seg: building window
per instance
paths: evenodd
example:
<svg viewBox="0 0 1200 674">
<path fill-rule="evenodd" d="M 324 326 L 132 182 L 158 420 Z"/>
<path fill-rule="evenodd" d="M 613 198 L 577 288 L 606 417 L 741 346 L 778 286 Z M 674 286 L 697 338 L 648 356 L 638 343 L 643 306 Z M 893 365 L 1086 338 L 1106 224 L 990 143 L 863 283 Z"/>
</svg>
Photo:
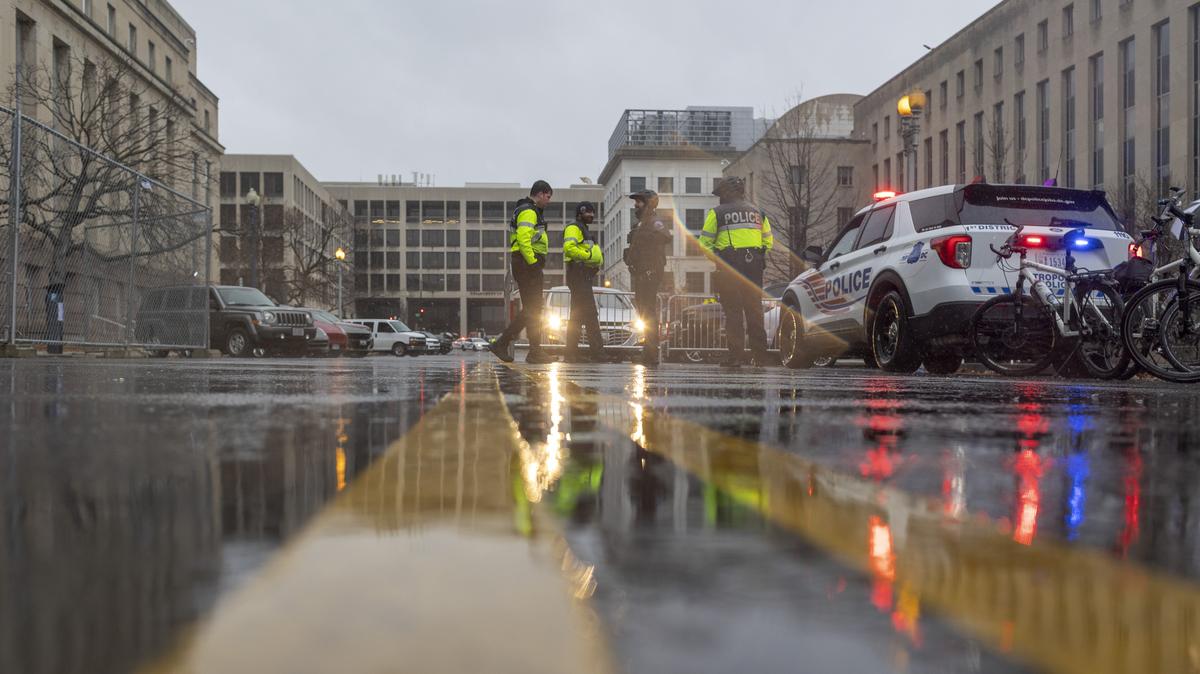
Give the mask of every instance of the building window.
<svg viewBox="0 0 1200 674">
<path fill-rule="evenodd" d="M 940 155 L 940 182 L 947 185 L 950 181 L 949 172 L 949 135 L 948 130 L 942 130 L 939 135 Z"/>
<path fill-rule="evenodd" d="M 1050 119 L 1049 84 L 1048 80 L 1044 80 L 1036 85 L 1037 125 L 1038 181 L 1044 183 L 1050 179 Z"/>
<path fill-rule="evenodd" d="M 445 255 L 445 265 L 447 269 L 458 270 L 461 266 L 461 253 L 457 252 L 447 252 Z"/>
<path fill-rule="evenodd" d="M 1014 48 L 1014 68 L 1019 70 L 1023 67 L 1025 56 L 1025 37 L 1023 33 L 1015 37 Z"/>
<path fill-rule="evenodd" d="M 957 183 L 964 184 L 967 182 L 967 155 L 966 122 L 959 122 L 956 126 L 956 142 L 957 146 L 956 157 L 956 165 Z"/>
<path fill-rule="evenodd" d="M 427 248 L 434 247 L 445 247 L 445 231 L 438 229 L 436 230 L 425 230 L 421 232 L 422 242 L 422 246 Z"/>
<path fill-rule="evenodd" d="M 802 165 L 791 165 L 788 172 L 789 180 L 789 185 L 796 186 L 804 185 L 806 181 L 806 167 Z"/>
<path fill-rule="evenodd" d="M 260 178 L 260 174 L 256 172 L 244 172 L 240 174 L 240 195 L 245 197 L 252 188 L 256 193 L 261 193 Z"/>
<path fill-rule="evenodd" d="M 505 253 L 493 252 L 486 252 L 481 254 L 481 265 L 484 270 L 501 270 L 505 268 Z"/>
<path fill-rule="evenodd" d="M 1091 185 L 1097 189 L 1101 189 L 1104 181 L 1104 57 L 1102 52 L 1089 59 L 1088 116 L 1089 121 L 1088 132 L 1091 157 L 1090 165 L 1091 173 Z"/>
<path fill-rule="evenodd" d="M 1025 165 L 1027 150 L 1027 123 L 1025 103 L 1025 92 L 1021 91 L 1014 95 L 1014 124 L 1013 128 L 1014 136 L 1014 181 L 1018 184 L 1026 183 Z"/>
<path fill-rule="evenodd" d="M 421 254 L 417 251 L 407 251 L 405 254 L 405 262 L 407 269 L 421 269 Z"/>
<path fill-rule="evenodd" d="M 685 177 L 685 193 L 690 194 L 700 194 L 702 189 L 702 182 L 700 177 Z"/>
<path fill-rule="evenodd" d="M 630 176 L 630 194 L 646 190 L 646 177 L 640 177 Z"/>
<path fill-rule="evenodd" d="M 840 207 L 837 210 L 836 217 L 837 221 L 836 226 L 839 231 L 853 218 L 854 212 L 854 208 Z"/>
<path fill-rule="evenodd" d="M 446 247 L 458 248 L 461 244 L 461 232 L 456 229 L 446 230 Z"/>
<path fill-rule="evenodd" d="M 482 233 L 482 246 L 485 248 L 497 248 L 506 246 L 507 232 L 502 230 L 484 230 Z"/>
<path fill-rule="evenodd" d="M 137 55 L 137 28 L 132 23 L 128 25 L 128 40 L 127 49 L 136 59 Z"/>
<path fill-rule="evenodd" d="M 942 81 L 939 85 L 939 109 L 945 109 L 948 101 L 948 81 Z"/>
<path fill-rule="evenodd" d="M 1062 76 L 1063 120 L 1062 161 L 1063 176 L 1067 187 L 1075 188 L 1076 184 L 1076 90 L 1075 68 L 1071 67 L 1063 71 Z"/>
<path fill-rule="evenodd" d="M 397 270 L 401 267 L 401 252 L 386 252 L 385 255 L 388 269 Z"/>
<path fill-rule="evenodd" d="M 397 229 L 388 229 L 386 232 L 386 245 L 390 247 L 400 247 L 402 241 L 401 230 Z"/>
<path fill-rule="evenodd" d="M 673 177 L 660 177 L 657 179 L 658 193 L 661 194 L 674 194 L 674 181 Z"/>
<path fill-rule="evenodd" d="M 837 171 L 838 187 L 852 187 L 854 183 L 854 170 L 852 166 L 838 166 Z"/>
<path fill-rule="evenodd" d="M 1170 73 L 1170 24 L 1165 21 L 1153 27 L 1154 55 L 1154 92 L 1154 164 L 1157 196 L 1166 194 L 1171 182 L 1170 165 L 1170 94 L 1171 90 Z"/>
<path fill-rule="evenodd" d="M 890 139 L 890 116 L 884 116 L 884 122 L 883 137 L 885 142 Z"/>
<path fill-rule="evenodd" d="M 888 189 L 894 189 L 894 185 L 892 182 L 891 159 L 884 159 L 883 168 L 883 175 L 884 187 Z"/>
<path fill-rule="evenodd" d="M 995 79 L 1001 79 L 1003 74 L 1004 56 L 1003 51 L 1003 47 L 997 47 L 994 51 L 994 72 L 993 74 Z"/>
<path fill-rule="evenodd" d="M 385 269 L 385 256 L 383 252 L 370 252 L 369 255 L 371 269 L 376 270 L 381 270 Z"/>
<path fill-rule="evenodd" d="M 993 105 L 993 116 L 990 127 L 989 151 L 992 159 L 992 180 L 1001 183 L 1006 182 L 1009 147 L 1004 119 L 1005 113 L 1005 106 L 1003 100 Z"/>
<path fill-rule="evenodd" d="M 925 138 L 924 148 L 925 170 L 925 187 L 932 187 L 934 183 L 934 176 L 933 141 L 932 137 Z"/>
<path fill-rule="evenodd" d="M 420 230 L 414 229 L 405 230 L 405 244 L 406 248 L 416 248 L 420 247 L 420 237 L 421 233 Z"/>
<path fill-rule="evenodd" d="M 283 173 L 278 172 L 268 172 L 263 174 L 264 190 L 264 196 L 269 197 L 283 197 L 284 185 Z"/>
<path fill-rule="evenodd" d="M 702 229 L 706 214 L 704 209 L 685 209 L 685 226 L 687 230 L 698 231 Z"/>
<path fill-rule="evenodd" d="M 481 288 L 483 292 L 500 292 L 504 290 L 504 275 L 492 274 L 484 274 L 482 277 L 482 281 Z"/>
<path fill-rule="evenodd" d="M 1136 113 L 1134 107 L 1136 103 L 1135 44 L 1133 37 L 1119 44 L 1120 76 L 1119 80 L 1120 92 L 1121 128 L 1121 170 L 1122 184 L 1127 199 L 1131 196 L 1136 169 L 1135 158 L 1135 127 Z"/>
<path fill-rule="evenodd" d="M 1093 23 L 1099 23 L 1102 17 L 1102 0 L 1090 0 L 1090 21 Z"/>
<path fill-rule="evenodd" d="M 476 270 L 480 269 L 481 254 L 478 252 L 468 252 L 466 255 L 466 268 L 472 270 Z"/>
<path fill-rule="evenodd" d="M 879 165 L 875 163 L 872 167 L 874 191 L 878 191 L 881 187 L 880 178 Z"/>
<path fill-rule="evenodd" d="M 421 256 L 421 265 L 422 269 L 429 269 L 436 270 L 445 268 L 445 257 L 444 253 L 436 252 L 424 252 Z"/>
<path fill-rule="evenodd" d="M 238 196 L 237 191 L 237 180 L 236 173 L 222 171 L 219 176 L 219 185 L 220 197 L 225 198 L 235 198 Z"/>
<path fill-rule="evenodd" d="M 173 70 L 173 61 L 168 55 L 164 59 L 164 75 L 168 85 L 174 87 Z"/>
<path fill-rule="evenodd" d="M 412 292 L 417 292 L 421 291 L 421 278 L 420 274 L 406 274 L 406 290 Z"/>
<path fill-rule="evenodd" d="M 117 25 L 117 19 L 116 10 L 114 6 L 108 3 L 107 8 L 107 33 L 111 36 L 115 37 Z"/>
<path fill-rule="evenodd" d="M 405 202 L 406 214 L 405 221 L 410 224 L 416 224 L 420 223 L 420 201 L 410 200 Z"/>
<path fill-rule="evenodd" d="M 482 204 L 482 218 L 485 223 L 507 223 L 509 219 L 508 215 L 505 210 L 504 202 L 500 201 L 484 201 Z M 644 179 L 643 181 L 643 189 L 644 187 Z"/>
<path fill-rule="evenodd" d="M 878 122 L 872 123 L 872 143 L 877 145 L 879 141 L 879 126 Z"/>
<path fill-rule="evenodd" d="M 977 94 L 981 93 L 983 87 L 984 63 L 982 59 L 975 61 L 973 68 L 974 80 L 974 89 Z"/>
<path fill-rule="evenodd" d="M 477 201 L 468 201 L 466 204 L 466 222 L 474 224 L 480 222 L 480 203 Z"/>
<path fill-rule="evenodd" d="M 467 230 L 465 238 L 467 248 L 476 248 L 480 247 L 480 231 L 472 229 L 473 230 Z"/>
<path fill-rule="evenodd" d="M 147 62 L 149 69 L 152 73 L 157 73 L 156 45 L 153 41 L 149 41 L 148 43 Z"/>
<path fill-rule="evenodd" d="M 422 224 L 445 224 L 445 201 L 422 201 Z"/>
<path fill-rule="evenodd" d="M 965 71 L 960 70 L 956 74 L 956 98 L 961 99 L 965 94 Z"/>
<path fill-rule="evenodd" d="M 1048 20 L 1042 20 L 1037 26 L 1038 50 L 1040 54 L 1048 50 L 1049 43 L 1048 40 Z"/>
<path fill-rule="evenodd" d="M 1074 7 L 1072 3 L 1063 8 L 1062 13 L 1062 19 L 1063 23 L 1062 30 L 1064 39 L 1068 39 L 1072 37 L 1073 33 L 1073 29 Z"/>
<path fill-rule="evenodd" d="M 973 145 L 974 161 L 973 172 L 975 176 L 985 176 L 986 172 L 984 126 L 984 113 L 980 112 L 975 114 L 973 118 Z"/>
</svg>

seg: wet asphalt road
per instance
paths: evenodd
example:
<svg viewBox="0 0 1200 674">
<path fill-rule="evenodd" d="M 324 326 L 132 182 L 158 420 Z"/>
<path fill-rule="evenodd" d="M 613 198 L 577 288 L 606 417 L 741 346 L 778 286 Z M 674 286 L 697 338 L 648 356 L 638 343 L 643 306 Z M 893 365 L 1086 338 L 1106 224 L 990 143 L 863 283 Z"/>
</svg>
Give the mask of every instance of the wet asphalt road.
<svg viewBox="0 0 1200 674">
<path fill-rule="evenodd" d="M 1191 494 L 1198 483 L 1200 389 L 1143 381 L 1128 384 L 1000 379 L 991 376 L 895 377 L 861 369 L 719 371 L 709 366 L 502 366 L 479 354 L 414 359 L 215 361 L 104 361 L 44 358 L 0 363 L 0 672 L 134 672 L 176 650 L 198 626 L 218 625 L 234 600 L 272 581 L 266 569 L 313 539 L 303 535 L 345 490 L 350 503 L 398 455 L 403 461 L 394 509 L 411 534 L 470 510 L 504 514 L 488 537 L 559 540 L 586 579 L 577 595 L 594 616 L 613 670 L 635 672 L 838 672 L 1199 671 L 1200 662 L 1200 512 Z M 501 490 L 486 491 L 479 457 L 508 451 L 486 432 L 462 433 L 463 423 L 502 433 L 515 424 L 520 445 L 499 463 Z M 409 444 L 419 420 L 432 418 L 460 433 Z M 356 620 L 346 593 L 338 620 Z M 459 536 L 477 535 L 455 518 Z M 441 591 L 452 606 L 455 585 Z"/>
</svg>

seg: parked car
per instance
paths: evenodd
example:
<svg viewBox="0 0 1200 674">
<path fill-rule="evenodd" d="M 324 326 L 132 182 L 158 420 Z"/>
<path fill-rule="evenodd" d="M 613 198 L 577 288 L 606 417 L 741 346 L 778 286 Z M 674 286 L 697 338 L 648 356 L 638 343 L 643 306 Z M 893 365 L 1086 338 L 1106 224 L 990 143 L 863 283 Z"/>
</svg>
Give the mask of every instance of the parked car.
<svg viewBox="0 0 1200 674">
<path fill-rule="evenodd" d="M 144 294 L 136 319 L 135 334 L 139 342 L 169 346 L 194 342 L 197 337 L 196 330 L 203 330 L 203 324 L 194 319 L 207 301 L 211 348 L 218 349 L 231 356 L 260 356 L 272 353 L 303 354 L 317 335 L 311 315 L 306 311 L 280 306 L 257 289 L 237 286 L 184 286 L 151 289 Z M 172 349 L 166 348 L 153 351 L 154 355 L 165 356 Z"/>
<path fill-rule="evenodd" d="M 973 184 L 938 187 L 883 199 L 856 214 L 824 252 L 811 246 L 803 255 L 813 267 L 796 278 L 784 294 L 783 303 L 793 310 L 783 312 L 780 339 L 783 362 L 790 367 L 808 367 L 819 357 L 861 352 L 883 369 L 894 372 L 912 372 L 923 364 L 930 373 L 952 373 L 959 368 L 969 344 L 968 327 L 978 306 L 991 297 L 1009 292 L 1015 275 L 1002 269 L 991 247 L 1000 247 L 1019 225 L 1023 226 L 1023 244 L 1034 249 L 1031 260 L 1056 267 L 1065 265 L 1061 242 L 1070 230 L 1087 229 L 1086 247 L 1072 246 L 1078 268 L 1096 271 L 1110 269 L 1129 258 L 1130 237 L 1121 228 L 1103 192 L 1051 187 Z M 1049 275 L 1044 280 L 1055 291 L 1063 291 L 1063 279 Z"/>
<path fill-rule="evenodd" d="M 449 352 L 450 348 L 450 341 L 435 333 L 424 331 L 417 331 L 426 337 L 426 348 L 425 353 L 430 355 L 437 354 L 444 354 Z"/>
<path fill-rule="evenodd" d="M 463 348 L 476 351 L 488 351 L 490 344 L 486 339 L 476 337 L 470 339 L 467 347 Z"/>
<path fill-rule="evenodd" d="M 644 338 L 645 323 L 636 314 L 632 301 L 632 293 L 594 286 L 593 293 L 596 301 L 602 336 L 607 347 L 636 348 Z M 562 345 L 570 314 L 570 290 L 565 286 L 558 286 L 545 291 L 543 345 Z M 581 341 L 586 343 L 586 334 L 581 334 Z"/>
<path fill-rule="evenodd" d="M 313 315 L 315 325 L 329 336 L 326 351 L 320 355 L 339 355 L 364 356 L 370 352 L 373 343 L 371 331 L 363 326 L 345 321 L 328 311 L 317 309 L 306 309 Z"/>
<path fill-rule="evenodd" d="M 371 330 L 373 342 L 371 349 L 374 352 L 387 352 L 397 356 L 416 356 L 426 352 L 427 346 L 424 334 L 410 330 L 402 321 L 391 319 L 349 319 L 351 323 L 361 325 Z"/>
</svg>

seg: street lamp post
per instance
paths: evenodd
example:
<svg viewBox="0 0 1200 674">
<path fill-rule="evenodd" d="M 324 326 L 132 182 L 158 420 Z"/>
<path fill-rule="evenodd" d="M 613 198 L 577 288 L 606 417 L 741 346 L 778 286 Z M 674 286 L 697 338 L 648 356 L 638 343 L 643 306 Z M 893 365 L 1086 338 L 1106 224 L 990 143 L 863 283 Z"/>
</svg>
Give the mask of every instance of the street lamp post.
<svg viewBox="0 0 1200 674">
<path fill-rule="evenodd" d="M 923 92 L 915 91 L 900 98 L 897 103 L 897 109 L 900 119 L 900 131 L 903 143 L 903 149 L 905 169 L 905 177 L 904 184 L 899 186 L 902 191 L 906 192 L 915 191 L 918 184 L 917 175 L 917 152 L 921 130 L 921 120 L 926 104 L 926 98 Z"/>
<path fill-rule="evenodd" d="M 245 197 L 248 204 L 252 206 L 251 216 L 250 221 L 251 234 L 250 287 L 258 288 L 259 257 L 258 248 L 259 241 L 258 230 L 259 213 L 261 201 L 261 198 L 252 186 Z"/>
<path fill-rule="evenodd" d="M 337 270 L 338 268 L 337 296 L 338 313 L 339 317 L 344 317 L 343 291 L 342 273 L 343 275 L 343 265 L 346 258 L 346 252 L 340 245 L 335 252 L 335 257 L 338 261 Z"/>
</svg>

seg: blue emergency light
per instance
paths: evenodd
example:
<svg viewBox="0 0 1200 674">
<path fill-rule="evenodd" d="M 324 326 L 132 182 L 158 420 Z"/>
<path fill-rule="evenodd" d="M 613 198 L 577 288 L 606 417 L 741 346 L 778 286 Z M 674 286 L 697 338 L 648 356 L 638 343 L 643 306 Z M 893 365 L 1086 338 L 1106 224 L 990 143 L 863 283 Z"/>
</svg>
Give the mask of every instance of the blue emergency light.
<svg viewBox="0 0 1200 674">
<path fill-rule="evenodd" d="M 1070 236 L 1068 240 L 1071 248 L 1077 250 L 1090 250 L 1098 248 L 1102 245 L 1100 241 L 1090 237 L 1074 236 Z"/>
</svg>

